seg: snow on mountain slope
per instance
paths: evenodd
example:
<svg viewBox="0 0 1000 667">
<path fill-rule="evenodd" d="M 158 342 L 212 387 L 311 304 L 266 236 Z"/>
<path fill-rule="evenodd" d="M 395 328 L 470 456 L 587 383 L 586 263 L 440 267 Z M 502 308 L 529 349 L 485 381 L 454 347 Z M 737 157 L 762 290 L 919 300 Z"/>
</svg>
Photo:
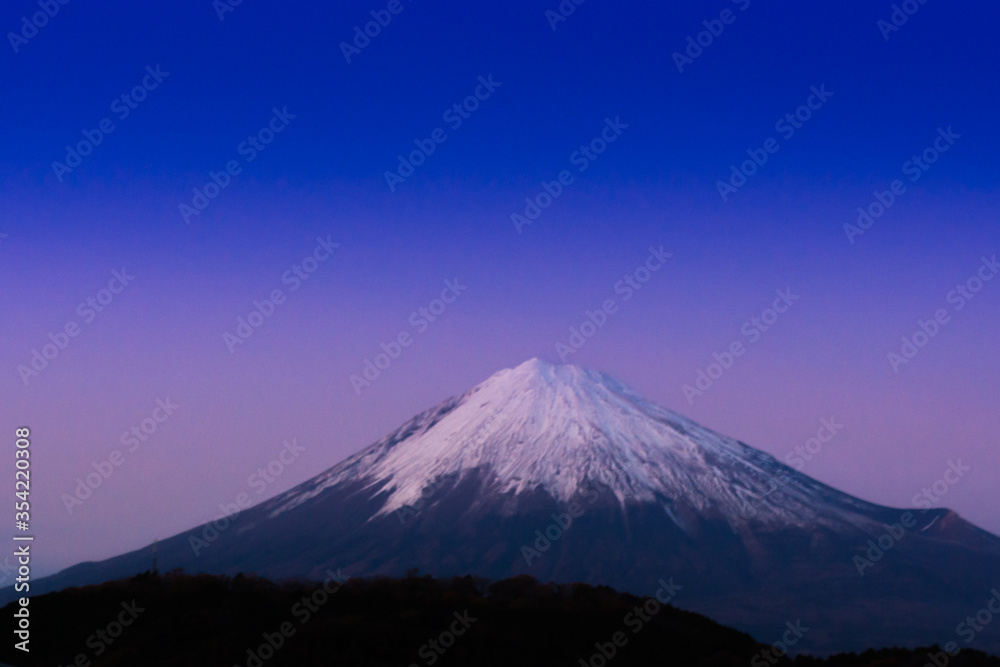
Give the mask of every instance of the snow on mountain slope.
<svg viewBox="0 0 1000 667">
<path fill-rule="evenodd" d="M 682 516 L 691 512 L 767 528 L 823 526 L 832 530 L 873 527 L 876 507 L 840 493 L 775 461 L 772 457 L 732 439 L 714 433 L 685 418 L 648 402 L 608 375 L 570 365 L 553 365 L 534 358 L 512 369 L 502 370 L 471 390 L 422 413 L 374 445 L 272 501 L 267 508 L 272 518 L 344 481 L 362 481 L 371 489 L 388 489 L 389 496 L 376 517 L 419 502 L 424 487 L 452 484 L 473 472 L 484 480 L 484 498 L 507 498 L 506 511 L 516 511 L 516 497 L 539 489 L 564 504 L 591 486 L 609 490 L 620 503 L 658 503 L 683 528 Z"/>
</svg>

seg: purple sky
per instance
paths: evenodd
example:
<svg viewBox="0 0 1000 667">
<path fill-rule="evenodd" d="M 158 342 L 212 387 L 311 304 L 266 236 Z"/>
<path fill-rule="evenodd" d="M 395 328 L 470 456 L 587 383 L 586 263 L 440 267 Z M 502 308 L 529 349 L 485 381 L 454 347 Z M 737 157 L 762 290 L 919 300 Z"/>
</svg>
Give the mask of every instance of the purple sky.
<svg viewBox="0 0 1000 667">
<path fill-rule="evenodd" d="M 958 312 L 945 295 L 998 247 L 996 198 L 956 191 L 938 199 L 916 195 L 897 216 L 850 245 L 839 226 L 858 195 L 846 188 L 815 213 L 796 200 L 696 212 L 685 198 L 650 186 L 575 192 L 519 236 L 502 213 L 504 195 L 484 189 L 460 198 L 443 224 L 433 197 L 351 205 L 366 198 L 357 190 L 330 188 L 323 194 L 288 187 L 249 193 L 215 219 L 219 227 L 176 228 L 167 194 L 135 187 L 127 198 L 112 185 L 55 199 L 32 213 L 35 224 L 10 228 L 0 248 L 8 289 L 2 297 L 5 423 L 30 425 L 34 433 L 32 494 L 41 572 L 138 547 L 215 517 L 242 491 L 262 500 L 314 475 L 379 438 L 415 413 L 534 355 L 559 362 L 555 346 L 609 297 L 618 309 L 568 362 L 610 372 L 652 400 L 782 458 L 832 418 L 845 427 L 802 468 L 809 475 L 868 500 L 906 508 L 956 460 L 972 468 L 940 501 L 984 528 L 1000 533 L 995 493 L 1000 354 L 994 340 L 1000 317 L 1000 281 L 990 283 Z M 232 354 L 221 338 L 259 300 L 283 286 L 287 301 Z M 910 363 L 894 373 L 885 355 L 941 307 L 952 317 Z M 349 377 L 403 330 L 415 340 L 372 385 L 356 395 Z M 82 331 L 38 376 L 23 383 L 16 369 L 71 319 Z M 125 462 L 70 516 L 61 498 L 117 448 Z M 689 403 L 681 389 L 736 340 L 747 349 L 712 387 Z M 296 292 L 281 284 L 281 275 L 313 250 L 318 235 L 342 244 Z M 674 256 L 627 302 L 614 284 L 646 261 L 649 246 L 662 246 Z M 136 277 L 89 325 L 76 309 L 123 268 Z M 120 434 L 151 416 L 159 398 L 180 406 L 134 453 L 119 443 Z M 422 334 L 408 319 L 455 278 L 468 287 Z M 755 343 L 740 329 L 774 303 L 776 290 L 787 288 L 799 298 Z M 250 477 L 294 438 L 305 450 L 272 484 L 251 486 Z M 967 224 L 958 240 L 939 221 L 957 213 Z M 30 214 L 23 202 L 6 200 L 13 219 Z M 162 219 L 139 215 L 139 205 L 162 211 Z M 624 214 L 632 221 L 626 232 L 613 223 Z M 47 224 L 72 217 L 79 227 Z"/>
<path fill-rule="evenodd" d="M 220 19 L 210 1 L 172 5 L 69 3 L 25 43 L 2 54 L 0 112 L 7 130 L 0 155 L 0 421 L 12 472 L 14 427 L 32 427 L 32 529 L 38 537 L 34 575 L 121 553 L 210 520 L 242 492 L 260 501 L 309 478 L 381 437 L 414 414 L 532 356 L 559 362 L 556 346 L 609 298 L 617 310 L 568 362 L 609 372 L 660 404 L 784 459 L 831 418 L 845 426 L 803 468 L 805 473 L 868 500 L 907 508 L 957 460 L 971 468 L 938 503 L 999 534 L 1000 279 L 989 282 L 961 310 L 947 295 L 1000 250 L 995 65 L 1000 59 L 996 3 L 928 3 L 888 36 L 877 26 L 892 13 L 891 2 L 824 0 L 792 6 L 725 0 L 709 11 L 697 3 L 659 3 L 630 13 L 611 3 L 585 3 L 555 28 L 546 17 L 555 0 L 454 5 L 413 2 L 349 62 L 338 48 L 379 2 L 243 3 Z M 864 234 L 849 240 L 844 228 L 896 179 L 909 179 L 917 155 L 934 157 Z M 371 386 L 356 394 L 349 377 L 405 331 L 414 341 Z M 949 319 L 913 359 L 895 372 L 886 357 L 941 308 Z M 258 302 L 281 287 L 285 302 L 231 354 L 224 341 Z M 672 55 L 726 6 L 735 18 L 715 40 L 681 69 Z M 681 390 L 737 340 L 747 351 L 691 404 Z M 62 498 L 118 448 L 124 460 L 91 496 L 69 514 Z M 24 382 L 18 369 L 71 321 L 81 328 L 46 369 Z M 573 179 L 536 221 L 517 232 L 511 218 L 568 169 Z M 614 287 L 661 246 L 673 256 L 629 300 Z M 233 160 L 239 171 L 188 225 L 179 209 Z M 119 438 L 168 398 L 179 407 L 132 453 Z M 318 236 L 340 245 L 295 292 L 281 277 L 315 250 Z M 800 298 L 753 342 L 742 330 L 787 288 Z M 258 495 L 255 475 L 293 439 L 305 450 Z M 385 176 L 440 129 L 447 136 L 402 183 Z M 424 331 L 418 315 L 455 279 L 468 287 Z M 115 126 L 71 171 L 53 166 L 103 123 Z M 0 9 L 0 25 L 14 30 L 38 3 L 19 0 Z M 135 279 L 119 294 L 101 292 L 122 267 Z M 750 174 L 745 184 L 719 194 L 737 164 Z M 242 148 L 251 136 L 273 140 L 250 158 Z M 86 299 L 114 298 L 88 322 Z M 276 108 L 288 124 L 268 138 Z M 454 104 L 467 111 L 455 127 Z"/>
</svg>

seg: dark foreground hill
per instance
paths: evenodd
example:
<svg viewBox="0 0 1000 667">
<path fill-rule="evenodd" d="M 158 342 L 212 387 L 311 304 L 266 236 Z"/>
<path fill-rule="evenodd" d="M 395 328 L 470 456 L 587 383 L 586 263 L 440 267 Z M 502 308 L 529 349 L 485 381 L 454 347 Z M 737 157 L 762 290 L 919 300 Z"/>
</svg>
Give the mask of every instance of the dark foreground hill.
<svg viewBox="0 0 1000 667">
<path fill-rule="evenodd" d="M 542 584 L 525 575 L 493 583 L 469 577 L 439 581 L 423 575 L 399 579 L 347 580 L 332 570 L 324 583 L 296 581 L 278 585 L 258 578 L 145 574 L 130 579 L 52 593 L 31 599 L 31 654 L 17 651 L 8 640 L 0 649 L 0 660 L 19 666 L 135 667 L 233 665 L 252 667 L 333 665 L 464 666 L 692 665 L 900 666 L 1000 667 L 1000 659 L 970 650 L 950 658 L 936 648 L 913 650 L 893 649 L 835 656 L 822 660 L 799 655 L 793 660 L 776 656 L 773 648 L 703 617 L 656 601 L 583 584 Z M 792 650 L 805 626 L 791 622 L 786 637 Z M 668 600 L 672 583 L 665 580 L 659 596 Z M 15 606 L 8 606 L 2 613 L 10 619 Z"/>
</svg>

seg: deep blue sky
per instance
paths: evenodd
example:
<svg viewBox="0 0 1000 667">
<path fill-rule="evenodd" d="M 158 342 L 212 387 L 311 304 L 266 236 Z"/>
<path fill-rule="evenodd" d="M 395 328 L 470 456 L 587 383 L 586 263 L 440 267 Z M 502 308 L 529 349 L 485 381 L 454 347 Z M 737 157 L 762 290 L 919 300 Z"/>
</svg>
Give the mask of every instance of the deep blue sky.
<svg viewBox="0 0 1000 667">
<path fill-rule="evenodd" d="M 255 501 L 288 488 L 367 445 L 417 412 L 531 356 L 559 361 L 555 344 L 614 292 L 616 281 L 643 263 L 652 245 L 675 255 L 570 361 L 610 372 L 655 401 L 783 458 L 832 415 L 846 427 L 803 471 L 868 500 L 904 507 L 958 456 L 974 470 L 938 502 L 999 533 L 997 510 L 1000 280 L 958 311 L 945 299 L 998 250 L 998 6 L 928 0 L 886 41 L 876 23 L 892 15 L 892 2 L 623 4 L 588 0 L 553 31 L 544 13 L 559 2 L 448 4 L 401 0 L 404 9 L 348 64 L 338 46 L 387 2 L 287 3 L 246 0 L 220 20 L 211 0 L 143 4 L 71 0 L 17 52 L 0 43 L 0 114 L 6 126 L 0 152 L 0 351 L 1 428 L 28 423 L 37 433 L 35 516 L 47 570 L 137 547 L 217 516 L 217 506 L 247 489 L 247 478 L 294 436 L 308 451 Z M 349 379 L 455 276 L 470 288 L 372 387 L 358 396 Z M 342 246 L 250 339 L 230 353 L 222 338 L 323 235 Z M 61 498 L 118 445 L 119 436 L 167 396 L 183 406 L 82 505 L 69 515 Z M 707 394 L 689 403 L 682 390 L 774 300 L 775 290 L 789 287 L 802 298 Z M 123 266 L 137 279 L 38 376 L 24 383 L 17 369 Z M 903 164 L 950 126 L 961 138 L 863 235 L 849 242 L 842 226 L 902 173 Z M 600 135 L 609 116 L 629 126 L 538 220 L 517 234 L 509 216 L 566 168 L 579 146 Z M 894 373 L 886 355 L 940 307 L 953 319 L 911 363 Z M 440 126 L 449 136 L 414 174 L 391 193 L 382 174 Z M 745 185 L 723 202 L 715 183 L 773 136 L 781 146 Z M 232 159 L 243 171 L 188 225 L 177 208 Z M 60 183 L 51 165 L 107 116 L 117 128 Z M 736 19 L 680 74 L 672 56 L 725 9 Z M 270 121 L 275 106 L 297 116 L 251 164 L 236 147 Z M 502 85 L 455 131 L 441 117 L 490 75 Z M 782 138 L 774 122 L 806 102 L 814 85 L 834 93 L 790 139 Z M 110 106 L 156 66 L 170 74 L 122 121 Z M 4 35 L 39 10 L 37 2 L 15 0 L 0 11 Z"/>
<path fill-rule="evenodd" d="M 608 114 L 621 114 L 643 138 L 608 156 L 609 168 L 628 165 L 628 179 L 652 183 L 682 178 L 711 182 L 747 147 L 771 135 L 775 119 L 803 103 L 810 85 L 825 83 L 837 95 L 806 141 L 793 141 L 768 179 L 790 174 L 806 179 L 878 178 L 922 144 L 939 124 L 953 123 L 974 138 L 949 168 L 952 180 L 973 188 L 991 187 L 998 169 L 991 148 L 997 141 L 995 75 L 999 45 L 991 36 L 998 9 L 990 3 L 964 3 L 960 9 L 929 1 L 886 43 L 875 23 L 891 13 L 889 2 L 752 3 L 744 12 L 731 2 L 699 3 L 684 7 L 586 2 L 553 33 L 543 14 L 554 2 L 445 5 L 403 0 L 404 10 L 348 66 L 338 47 L 379 3 L 274 3 L 246 0 L 220 22 L 210 1 L 155 5 L 115 2 L 92 6 L 71 1 L 16 55 L 8 47 L 2 72 L 8 138 L 3 148 L 5 166 L 42 180 L 49 177 L 44 167 L 83 129 L 106 115 L 110 100 L 138 83 L 145 66 L 159 64 L 171 75 L 75 178 L 176 177 L 213 168 L 248 133 L 260 127 L 275 104 L 300 114 L 294 127 L 301 140 L 281 142 L 255 172 L 256 177 L 322 185 L 330 180 L 364 183 L 378 178 L 400 149 L 440 124 L 441 111 L 472 92 L 477 75 L 492 73 L 504 86 L 460 131 L 461 137 L 421 170 L 422 180 L 456 179 L 482 183 L 534 180 L 548 172 Z M 724 8 L 735 9 L 736 20 L 681 76 L 670 55 Z M 37 6 L 16 1 L 5 8 L 0 23 L 6 32 Z"/>
</svg>

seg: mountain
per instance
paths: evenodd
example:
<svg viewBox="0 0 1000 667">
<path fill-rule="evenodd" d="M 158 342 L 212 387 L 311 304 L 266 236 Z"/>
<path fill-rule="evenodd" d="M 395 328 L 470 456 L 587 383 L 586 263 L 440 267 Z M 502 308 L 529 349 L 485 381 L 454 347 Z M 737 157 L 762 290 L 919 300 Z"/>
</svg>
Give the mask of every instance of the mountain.
<svg viewBox="0 0 1000 667">
<path fill-rule="evenodd" d="M 963 620 L 985 608 L 1000 584 L 1000 540 L 947 510 L 901 510 L 870 504 L 817 482 L 748 445 L 720 435 L 646 400 L 608 375 L 568 365 L 552 365 L 535 359 L 499 372 L 471 390 L 419 414 L 375 444 L 283 494 L 236 515 L 159 542 L 160 568 L 220 574 L 252 572 L 274 579 L 298 577 L 322 579 L 327 568 L 341 568 L 350 576 L 401 575 L 414 568 L 441 577 L 472 574 L 497 580 L 524 573 L 544 581 L 597 583 L 638 594 L 653 594 L 671 579 L 684 588 L 671 603 L 709 616 L 769 643 L 787 636 L 788 627 L 808 628 L 794 649 L 827 652 L 891 645 L 960 644 L 1000 653 L 1000 623 L 969 626 Z M 32 584 L 33 592 L 114 579 L 149 569 L 150 551 L 143 549 L 101 562 L 80 564 Z"/>
</svg>

